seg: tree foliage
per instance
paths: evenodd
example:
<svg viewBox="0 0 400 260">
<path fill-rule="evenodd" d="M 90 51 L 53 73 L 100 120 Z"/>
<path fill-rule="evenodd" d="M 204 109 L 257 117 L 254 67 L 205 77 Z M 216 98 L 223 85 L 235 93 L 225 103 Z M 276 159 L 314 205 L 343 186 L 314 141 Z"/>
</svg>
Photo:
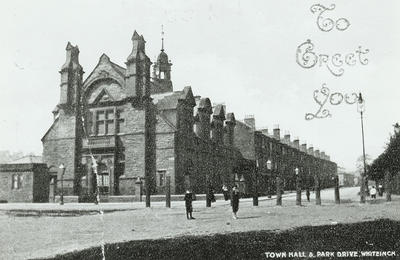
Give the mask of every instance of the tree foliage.
<svg viewBox="0 0 400 260">
<path fill-rule="evenodd" d="M 394 134 L 390 136 L 389 141 L 383 153 L 378 156 L 373 162 L 371 166 L 371 177 L 374 179 L 383 179 L 385 171 L 387 171 L 392 174 L 397 174 L 400 170 L 400 126 L 397 122 L 394 126 L 395 130 Z"/>
</svg>

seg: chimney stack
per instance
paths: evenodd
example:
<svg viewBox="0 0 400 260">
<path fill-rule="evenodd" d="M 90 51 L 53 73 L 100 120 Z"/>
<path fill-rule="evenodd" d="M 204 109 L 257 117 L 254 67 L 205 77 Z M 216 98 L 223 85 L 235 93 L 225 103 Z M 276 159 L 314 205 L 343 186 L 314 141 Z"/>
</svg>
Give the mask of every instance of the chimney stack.
<svg viewBox="0 0 400 260">
<path fill-rule="evenodd" d="M 290 133 L 287 131 L 285 131 L 284 140 L 285 143 L 289 145 L 290 145 Z"/>
<path fill-rule="evenodd" d="M 224 131 L 224 144 L 227 146 L 233 147 L 234 145 L 234 130 L 236 123 L 234 113 L 227 113 L 225 122 Z"/>
<path fill-rule="evenodd" d="M 301 145 L 300 150 L 303 152 L 307 153 L 307 145 L 308 144 L 304 143 L 302 144 Z"/>
<path fill-rule="evenodd" d="M 276 140 L 280 140 L 280 132 L 279 125 L 274 125 L 273 132 L 273 136 Z"/>
<path fill-rule="evenodd" d="M 300 150 L 300 145 L 299 138 L 298 137 L 294 137 L 293 144 L 293 145 L 296 149 Z"/>
<path fill-rule="evenodd" d="M 314 149 L 312 144 L 310 144 L 310 147 L 308 149 L 308 154 L 313 155 L 314 155 Z"/>
<path fill-rule="evenodd" d="M 263 128 L 259 130 L 261 133 L 267 136 L 268 136 L 268 128 Z"/>
<path fill-rule="evenodd" d="M 251 130 L 255 130 L 255 120 L 254 115 L 245 115 L 244 122 L 245 123 L 251 127 L 253 129 Z"/>
</svg>

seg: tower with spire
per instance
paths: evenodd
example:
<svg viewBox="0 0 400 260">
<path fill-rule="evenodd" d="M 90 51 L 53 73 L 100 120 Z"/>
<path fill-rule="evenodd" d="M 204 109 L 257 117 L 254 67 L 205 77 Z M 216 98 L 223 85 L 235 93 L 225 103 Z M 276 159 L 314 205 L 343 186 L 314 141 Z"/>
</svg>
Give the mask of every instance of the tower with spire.
<svg viewBox="0 0 400 260">
<path fill-rule="evenodd" d="M 157 60 L 153 66 L 152 86 L 151 90 L 152 94 L 169 92 L 173 92 L 173 87 L 171 79 L 171 69 L 172 63 L 170 63 L 168 56 L 165 51 L 164 46 L 164 31 L 162 26 L 161 39 L 161 51 L 157 58 Z"/>
</svg>

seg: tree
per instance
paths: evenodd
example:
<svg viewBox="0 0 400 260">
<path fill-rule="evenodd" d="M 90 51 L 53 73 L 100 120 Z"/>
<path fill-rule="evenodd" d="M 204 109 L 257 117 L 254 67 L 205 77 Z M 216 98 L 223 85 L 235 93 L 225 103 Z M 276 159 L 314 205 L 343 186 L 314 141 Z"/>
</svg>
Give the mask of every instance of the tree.
<svg viewBox="0 0 400 260">
<path fill-rule="evenodd" d="M 356 163 L 357 172 L 361 175 L 364 171 L 364 160 L 363 155 L 362 155 L 357 158 Z M 366 153 L 365 158 L 367 173 L 370 165 L 371 165 L 372 161 L 371 156 L 368 154 L 367 155 Z"/>
<path fill-rule="evenodd" d="M 377 157 L 374 161 L 371 166 L 371 173 L 375 180 L 380 180 L 384 179 L 385 183 L 386 197 L 387 201 L 391 201 L 391 196 L 392 182 L 393 176 L 399 173 L 400 169 L 400 126 L 397 122 L 394 126 L 394 134 L 390 136 L 387 146 L 382 154 Z"/>
</svg>

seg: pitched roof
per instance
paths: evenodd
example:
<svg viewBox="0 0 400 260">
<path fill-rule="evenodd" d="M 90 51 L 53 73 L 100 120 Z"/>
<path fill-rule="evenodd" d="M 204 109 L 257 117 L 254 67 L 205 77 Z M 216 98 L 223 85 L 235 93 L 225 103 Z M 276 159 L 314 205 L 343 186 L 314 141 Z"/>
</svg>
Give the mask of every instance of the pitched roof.
<svg viewBox="0 0 400 260">
<path fill-rule="evenodd" d="M 158 94 L 151 95 L 151 96 L 153 99 L 154 104 L 156 104 L 157 108 L 157 109 L 162 110 L 172 109 L 176 109 L 177 105 L 178 105 L 178 101 L 180 98 L 183 92 L 184 91 L 173 91 L 175 92 L 170 92 Z"/>
<path fill-rule="evenodd" d="M 9 164 L 16 164 L 33 163 L 43 163 L 42 156 L 28 155 L 10 162 L 6 163 Z"/>
<path fill-rule="evenodd" d="M 196 105 L 191 88 L 192 87 L 185 87 L 183 90 L 179 91 L 169 92 L 151 95 L 153 102 L 157 107 L 157 109 L 161 110 L 176 109 L 178 104 L 179 100 L 186 100 L 186 103 L 187 101 L 189 105 L 195 106 Z"/>
</svg>

